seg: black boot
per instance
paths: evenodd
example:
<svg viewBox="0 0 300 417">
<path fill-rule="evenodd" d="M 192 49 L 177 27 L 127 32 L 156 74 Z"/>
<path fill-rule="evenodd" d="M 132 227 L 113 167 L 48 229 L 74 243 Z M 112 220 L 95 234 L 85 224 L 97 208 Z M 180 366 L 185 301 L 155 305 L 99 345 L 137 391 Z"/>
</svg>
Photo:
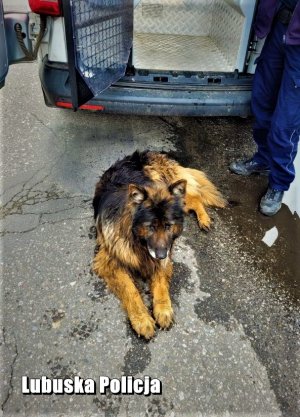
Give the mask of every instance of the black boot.
<svg viewBox="0 0 300 417">
<path fill-rule="evenodd" d="M 240 161 L 236 161 L 232 162 L 229 168 L 232 172 L 239 175 L 248 176 L 252 174 L 269 175 L 270 169 L 266 166 L 262 165 L 255 161 L 254 161 L 252 157 L 251 159 Z"/>
</svg>

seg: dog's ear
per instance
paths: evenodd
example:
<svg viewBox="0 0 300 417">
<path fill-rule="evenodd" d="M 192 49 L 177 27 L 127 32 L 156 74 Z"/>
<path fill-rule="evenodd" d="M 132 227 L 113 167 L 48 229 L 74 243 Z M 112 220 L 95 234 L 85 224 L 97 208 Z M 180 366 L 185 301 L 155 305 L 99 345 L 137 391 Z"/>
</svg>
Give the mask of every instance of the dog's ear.
<svg viewBox="0 0 300 417">
<path fill-rule="evenodd" d="M 133 184 L 129 184 L 129 197 L 131 201 L 137 204 L 141 204 L 147 197 L 147 192 L 143 187 Z"/>
<path fill-rule="evenodd" d="M 179 180 L 169 186 L 169 189 L 170 193 L 176 196 L 180 197 L 184 197 L 186 192 L 186 189 L 187 181 L 183 179 L 184 180 Z"/>
</svg>

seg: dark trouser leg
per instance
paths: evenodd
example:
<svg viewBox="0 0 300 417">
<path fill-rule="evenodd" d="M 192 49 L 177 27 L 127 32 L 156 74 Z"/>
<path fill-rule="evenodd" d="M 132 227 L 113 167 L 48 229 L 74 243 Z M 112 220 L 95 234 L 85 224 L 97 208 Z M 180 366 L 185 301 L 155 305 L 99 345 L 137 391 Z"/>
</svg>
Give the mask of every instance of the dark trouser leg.
<svg viewBox="0 0 300 417">
<path fill-rule="evenodd" d="M 268 145 L 270 152 L 270 163 L 271 171 L 269 179 L 270 187 L 284 191 L 288 190 L 289 186 L 295 177 L 294 160 L 296 156 L 300 132 L 300 46 L 296 46 L 284 45 L 284 70 L 276 108 L 272 120 L 271 128 L 268 137 Z"/>
<path fill-rule="evenodd" d="M 273 114 L 275 110 L 282 77 L 284 62 L 284 58 L 282 42 L 285 27 L 279 23 L 277 23 L 268 37 L 263 48 L 261 55 L 258 60 L 256 71 L 254 76 L 252 96 L 252 111 L 255 117 L 255 122 L 253 128 L 253 137 L 257 145 L 257 151 L 254 156 L 254 160 L 260 164 L 269 167 L 269 151 L 267 138 L 270 130 Z"/>
</svg>

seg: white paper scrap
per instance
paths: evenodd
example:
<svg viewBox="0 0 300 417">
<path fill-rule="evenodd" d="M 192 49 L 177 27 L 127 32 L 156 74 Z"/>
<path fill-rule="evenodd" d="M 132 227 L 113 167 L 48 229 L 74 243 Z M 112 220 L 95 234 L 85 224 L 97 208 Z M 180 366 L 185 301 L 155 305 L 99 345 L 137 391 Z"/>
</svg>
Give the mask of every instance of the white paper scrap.
<svg viewBox="0 0 300 417">
<path fill-rule="evenodd" d="M 277 239 L 279 234 L 276 226 L 274 226 L 274 227 L 267 231 L 264 236 L 262 240 L 266 245 L 270 247 L 274 244 Z"/>
</svg>

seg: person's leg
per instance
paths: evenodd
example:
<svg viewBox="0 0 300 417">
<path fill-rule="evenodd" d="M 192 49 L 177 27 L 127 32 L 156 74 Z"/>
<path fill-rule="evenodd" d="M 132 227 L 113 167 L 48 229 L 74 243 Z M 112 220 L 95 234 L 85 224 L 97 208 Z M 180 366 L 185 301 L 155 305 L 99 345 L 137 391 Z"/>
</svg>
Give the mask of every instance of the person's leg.
<svg viewBox="0 0 300 417">
<path fill-rule="evenodd" d="M 229 168 L 233 172 L 240 175 L 250 175 L 254 173 L 269 175 L 269 152 L 267 139 L 271 125 L 272 117 L 275 110 L 282 77 L 284 61 L 284 52 L 282 43 L 283 35 L 286 31 L 286 27 L 277 21 L 267 39 L 260 56 L 258 59 L 257 66 L 254 76 L 253 83 L 251 105 L 253 114 L 255 118 L 253 129 L 253 137 L 257 147 L 257 151 L 250 159 L 232 162 Z"/>
<path fill-rule="evenodd" d="M 269 167 L 269 151 L 267 138 L 270 130 L 273 114 L 275 110 L 280 87 L 284 64 L 283 35 L 286 31 L 286 27 L 280 23 L 276 22 L 266 41 L 261 54 L 258 60 L 256 71 L 254 76 L 251 106 L 255 120 L 253 128 L 253 137 L 257 145 L 257 151 L 253 157 L 254 161 L 263 166 Z"/>
<path fill-rule="evenodd" d="M 266 193 L 261 200 L 260 205 L 260 210 L 263 214 L 271 216 L 277 213 L 281 207 L 283 194 L 289 187 L 295 176 L 295 172 L 293 163 L 297 152 L 300 132 L 300 46 L 289 46 L 285 45 L 284 50 L 285 55 L 283 76 L 276 106 L 272 120 L 270 131 L 267 139 L 270 156 L 270 164 L 269 187 Z"/>
<path fill-rule="evenodd" d="M 291 46 L 285 45 L 285 55 L 284 70 L 276 108 L 273 117 L 270 132 L 268 136 L 268 145 L 270 152 L 270 164 L 271 170 L 269 178 L 270 187 L 277 190 L 286 191 L 293 180 L 295 176 L 295 172 L 293 163 L 296 156 L 300 132 L 300 46 Z"/>
</svg>

